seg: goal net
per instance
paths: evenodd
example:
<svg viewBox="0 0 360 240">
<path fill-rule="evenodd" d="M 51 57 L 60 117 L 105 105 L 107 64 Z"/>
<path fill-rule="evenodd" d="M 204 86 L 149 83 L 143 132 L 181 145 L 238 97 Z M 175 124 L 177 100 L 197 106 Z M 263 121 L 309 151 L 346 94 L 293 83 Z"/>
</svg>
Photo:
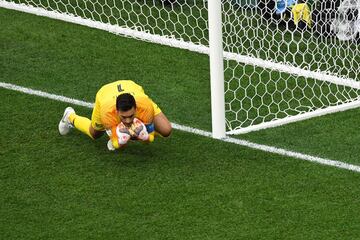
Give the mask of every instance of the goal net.
<svg viewBox="0 0 360 240">
<path fill-rule="evenodd" d="M 284 124 L 329 113 L 359 107 L 360 98 L 360 0 L 314 0 L 310 1 L 292 0 L 222 0 L 221 5 L 225 95 L 225 116 L 227 133 L 232 134 L 242 133 Z M 0 6 L 76 23 L 105 30 L 125 36 L 184 49 L 209 55 L 208 1 L 202 0 L 0 0 Z"/>
</svg>

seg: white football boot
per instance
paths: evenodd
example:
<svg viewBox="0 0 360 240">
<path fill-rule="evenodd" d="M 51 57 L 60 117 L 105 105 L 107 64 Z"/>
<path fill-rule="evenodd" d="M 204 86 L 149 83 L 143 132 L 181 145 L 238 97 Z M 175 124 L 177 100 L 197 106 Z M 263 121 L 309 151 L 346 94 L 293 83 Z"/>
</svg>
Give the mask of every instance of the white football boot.
<svg viewBox="0 0 360 240">
<path fill-rule="evenodd" d="M 61 135 L 65 135 L 69 133 L 70 129 L 74 127 L 72 123 L 70 122 L 69 118 L 70 114 L 75 113 L 74 109 L 71 107 L 67 107 L 64 112 L 63 116 L 59 123 L 58 128 L 59 132 Z"/>
</svg>

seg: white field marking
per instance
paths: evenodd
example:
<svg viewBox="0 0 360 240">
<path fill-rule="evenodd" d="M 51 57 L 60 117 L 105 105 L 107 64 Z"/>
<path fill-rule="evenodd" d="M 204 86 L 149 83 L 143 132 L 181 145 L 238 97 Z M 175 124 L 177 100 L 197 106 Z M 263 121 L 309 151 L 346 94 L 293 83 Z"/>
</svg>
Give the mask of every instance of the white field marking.
<svg viewBox="0 0 360 240">
<path fill-rule="evenodd" d="M 332 166 L 338 168 L 345 169 L 360 173 L 360 166 L 350 164 L 339 161 L 323 158 L 318 157 L 291 151 L 284 149 L 266 145 L 254 143 L 249 141 L 242 140 L 229 137 L 222 139 L 218 139 L 221 141 L 227 142 L 258 150 L 262 151 L 299 159 L 301 160 L 318 163 L 324 165 Z M 58 95 L 47 93 L 42 91 L 36 90 L 31 89 L 20 86 L 2 82 L 0 82 L 0 87 L 3 88 L 20 92 L 28 94 L 42 97 L 58 101 L 86 107 L 91 108 L 93 107 L 93 103 L 78 100 Z M 173 128 L 179 130 L 186 132 L 192 133 L 198 135 L 207 137 L 211 137 L 213 133 L 202 130 L 174 123 L 172 123 Z"/>
</svg>

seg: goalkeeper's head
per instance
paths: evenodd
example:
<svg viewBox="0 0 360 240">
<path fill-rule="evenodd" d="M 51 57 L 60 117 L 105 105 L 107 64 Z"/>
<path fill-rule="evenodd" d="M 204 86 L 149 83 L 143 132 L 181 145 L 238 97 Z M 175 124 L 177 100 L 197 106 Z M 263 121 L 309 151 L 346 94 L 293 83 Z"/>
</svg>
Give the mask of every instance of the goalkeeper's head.
<svg viewBox="0 0 360 240">
<path fill-rule="evenodd" d="M 116 108 L 119 116 L 122 122 L 127 126 L 131 126 L 135 117 L 136 109 L 136 103 L 135 99 L 132 94 L 126 93 L 122 93 L 124 94 L 119 95 L 116 100 Z"/>
</svg>

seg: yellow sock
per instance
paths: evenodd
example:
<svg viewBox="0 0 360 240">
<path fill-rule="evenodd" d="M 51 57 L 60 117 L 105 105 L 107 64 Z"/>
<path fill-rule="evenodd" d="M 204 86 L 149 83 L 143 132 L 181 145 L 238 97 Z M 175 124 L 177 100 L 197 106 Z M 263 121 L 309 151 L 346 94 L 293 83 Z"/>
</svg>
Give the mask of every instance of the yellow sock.
<svg viewBox="0 0 360 240">
<path fill-rule="evenodd" d="M 71 113 L 69 117 L 70 122 L 72 122 L 75 128 L 87 135 L 92 139 L 94 139 L 91 134 L 89 130 L 90 124 L 91 126 L 91 122 L 88 118 L 76 115 L 75 113 Z"/>
</svg>

